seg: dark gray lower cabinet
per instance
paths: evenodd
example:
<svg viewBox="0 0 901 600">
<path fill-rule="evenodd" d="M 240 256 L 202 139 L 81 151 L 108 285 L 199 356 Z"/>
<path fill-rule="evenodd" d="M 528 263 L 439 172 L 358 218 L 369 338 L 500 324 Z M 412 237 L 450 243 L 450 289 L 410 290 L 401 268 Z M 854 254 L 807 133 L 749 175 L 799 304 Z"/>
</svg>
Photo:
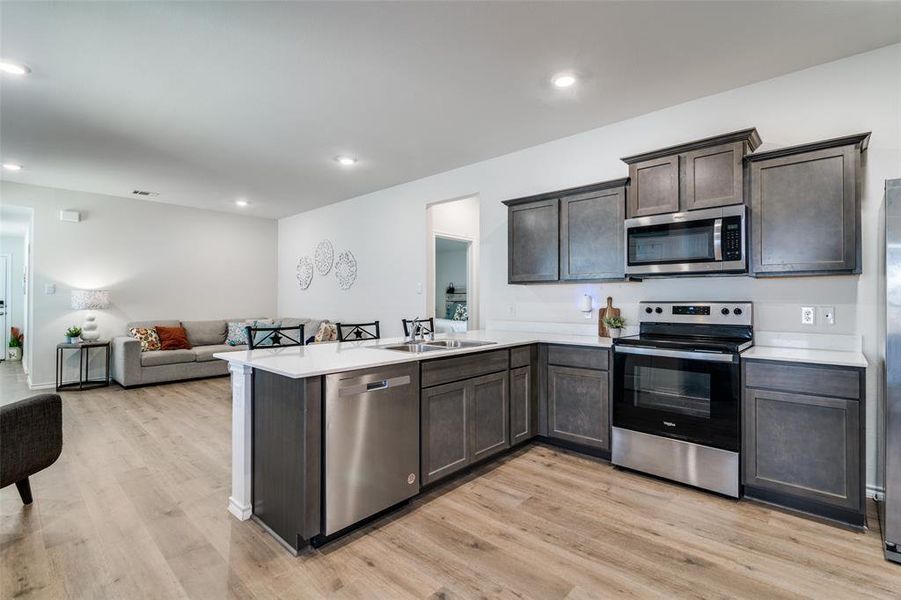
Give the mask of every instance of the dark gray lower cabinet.
<svg viewBox="0 0 901 600">
<path fill-rule="evenodd" d="M 609 427 L 609 393 L 607 372 L 588 369 L 549 365 L 547 369 L 547 393 L 548 437 L 606 450 L 610 450 Z"/>
<path fill-rule="evenodd" d="M 449 475 L 468 465 L 471 459 L 469 439 L 469 399 L 470 387 L 466 381 L 462 381 L 425 389 L 421 393 L 421 472 L 421 480 L 424 485 Z"/>
<path fill-rule="evenodd" d="M 252 426 L 253 444 L 252 501 L 254 518 L 262 522 L 295 552 L 321 533 L 322 385 L 322 377 L 294 379 L 257 369 L 253 370 L 253 409 Z"/>
<path fill-rule="evenodd" d="M 746 495 L 857 525 L 864 525 L 864 407 L 862 398 L 837 397 L 818 393 L 802 393 L 745 386 L 743 397 L 743 480 Z M 840 376 L 862 380 L 863 370 L 761 362 L 745 363 L 746 376 L 751 368 L 757 377 L 745 379 L 758 385 L 793 387 L 795 382 L 811 377 L 811 371 L 818 371 L 826 378 Z M 851 394 L 848 387 L 834 387 L 826 392 Z M 773 377 L 765 379 L 761 376 L 771 369 Z"/>
<path fill-rule="evenodd" d="M 510 430 L 511 446 L 534 437 L 531 418 L 532 408 L 532 366 L 525 366 L 511 369 L 510 374 Z"/>
<path fill-rule="evenodd" d="M 421 393 L 421 477 L 423 485 L 431 483 L 450 475 L 472 463 L 507 449 L 510 445 L 509 428 L 509 395 L 508 370 L 424 389 Z"/>
<path fill-rule="evenodd" d="M 508 372 L 501 372 L 469 380 L 472 406 L 471 411 L 470 428 L 471 460 L 478 461 L 510 447 L 508 424 L 509 416 Z"/>
</svg>

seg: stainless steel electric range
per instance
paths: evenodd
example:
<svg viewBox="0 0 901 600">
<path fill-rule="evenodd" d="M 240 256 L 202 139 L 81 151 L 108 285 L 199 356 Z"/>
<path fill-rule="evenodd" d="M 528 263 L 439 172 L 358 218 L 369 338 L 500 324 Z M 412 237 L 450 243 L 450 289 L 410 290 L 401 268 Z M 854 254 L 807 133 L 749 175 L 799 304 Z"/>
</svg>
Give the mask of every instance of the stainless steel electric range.
<svg viewBox="0 0 901 600">
<path fill-rule="evenodd" d="M 739 496 L 740 406 L 740 352 L 753 345 L 753 305 L 749 302 L 641 302 L 640 307 L 640 335 L 614 339 L 612 463 L 735 497 Z"/>
</svg>

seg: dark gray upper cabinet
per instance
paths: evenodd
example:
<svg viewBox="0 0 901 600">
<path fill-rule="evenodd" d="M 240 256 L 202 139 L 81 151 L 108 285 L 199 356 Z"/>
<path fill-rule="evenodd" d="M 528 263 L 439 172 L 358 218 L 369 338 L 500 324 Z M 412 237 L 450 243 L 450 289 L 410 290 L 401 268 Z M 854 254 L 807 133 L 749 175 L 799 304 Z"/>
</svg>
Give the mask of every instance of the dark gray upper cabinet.
<svg viewBox="0 0 901 600">
<path fill-rule="evenodd" d="M 860 158 L 867 145 L 870 133 L 867 133 L 751 155 L 746 158 L 750 170 L 751 224 L 751 271 L 758 276 L 853 273 L 860 273 Z"/>
<path fill-rule="evenodd" d="M 559 236 L 559 199 L 553 198 L 524 203 L 508 207 L 508 275 L 509 283 L 526 283 L 556 281 L 559 277 L 559 260 L 558 256 Z"/>
<path fill-rule="evenodd" d="M 744 203 L 743 157 L 758 147 L 761 141 L 756 129 L 751 128 L 623 158 L 629 166 L 631 182 L 628 204 L 628 217 L 630 218 L 725 206 Z"/>
<path fill-rule="evenodd" d="M 629 217 L 648 216 L 679 211 L 679 155 L 652 159 L 630 164 L 629 171 L 632 189 L 629 200 Z"/>
<path fill-rule="evenodd" d="M 682 158 L 681 187 L 682 208 L 686 210 L 703 209 L 744 203 L 743 186 L 743 159 L 746 153 L 746 147 L 744 141 L 695 150 L 685 153 Z"/>
<path fill-rule="evenodd" d="M 865 373 L 864 369 L 757 361 L 744 361 L 743 420 L 743 481 L 746 495 L 856 525 L 864 525 L 865 402 L 862 396 Z"/>
<path fill-rule="evenodd" d="M 569 195 L 561 198 L 560 249 L 560 279 L 568 281 L 611 279 L 622 279 L 624 275 L 624 228 L 626 188 L 623 184 L 586 193 Z"/>
<path fill-rule="evenodd" d="M 521 283 L 542 283 L 562 281 L 581 281 L 620 280 L 624 278 L 623 253 L 625 201 L 628 179 L 624 178 L 506 201 L 508 209 L 508 282 L 512 284 Z"/>
</svg>

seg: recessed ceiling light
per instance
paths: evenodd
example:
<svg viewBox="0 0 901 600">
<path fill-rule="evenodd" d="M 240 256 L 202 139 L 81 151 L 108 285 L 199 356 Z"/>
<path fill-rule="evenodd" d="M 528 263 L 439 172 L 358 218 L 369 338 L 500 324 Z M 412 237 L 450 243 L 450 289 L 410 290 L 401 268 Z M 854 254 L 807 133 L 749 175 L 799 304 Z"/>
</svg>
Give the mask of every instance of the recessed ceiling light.
<svg viewBox="0 0 901 600">
<path fill-rule="evenodd" d="M 335 157 L 335 159 L 340 165 L 345 166 L 352 166 L 357 163 L 357 159 L 350 156 L 343 155 Z"/>
<path fill-rule="evenodd" d="M 570 87 L 576 83 L 576 78 L 574 75 L 566 73 L 568 74 L 559 74 L 554 76 L 552 80 L 555 87 L 560 88 L 566 88 Z"/>
<path fill-rule="evenodd" d="M 12 163 L 3 163 L 2 165 L 3 169 L 10 171 L 18 171 L 22 170 L 23 166 L 18 164 Z"/>
<path fill-rule="evenodd" d="M 235 201 L 235 204 L 239 207 L 246 207 L 250 204 L 247 200 L 243 199 L 239 199 Z"/>
<path fill-rule="evenodd" d="M 28 74 L 30 72 L 30 68 L 22 64 L 6 60 L 2 60 L 0 63 L 0 72 L 19 76 Z"/>
</svg>

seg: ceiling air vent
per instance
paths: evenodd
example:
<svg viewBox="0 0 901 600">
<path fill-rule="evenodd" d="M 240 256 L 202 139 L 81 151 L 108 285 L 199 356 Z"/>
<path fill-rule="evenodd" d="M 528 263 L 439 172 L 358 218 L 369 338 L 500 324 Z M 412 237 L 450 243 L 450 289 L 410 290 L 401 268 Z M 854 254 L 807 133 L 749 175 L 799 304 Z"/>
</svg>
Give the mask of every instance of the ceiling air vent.
<svg viewBox="0 0 901 600">
<path fill-rule="evenodd" d="M 159 195 L 159 193 L 150 191 L 142 190 L 133 190 L 132 194 L 137 196 L 148 197 L 155 197 Z"/>
</svg>

